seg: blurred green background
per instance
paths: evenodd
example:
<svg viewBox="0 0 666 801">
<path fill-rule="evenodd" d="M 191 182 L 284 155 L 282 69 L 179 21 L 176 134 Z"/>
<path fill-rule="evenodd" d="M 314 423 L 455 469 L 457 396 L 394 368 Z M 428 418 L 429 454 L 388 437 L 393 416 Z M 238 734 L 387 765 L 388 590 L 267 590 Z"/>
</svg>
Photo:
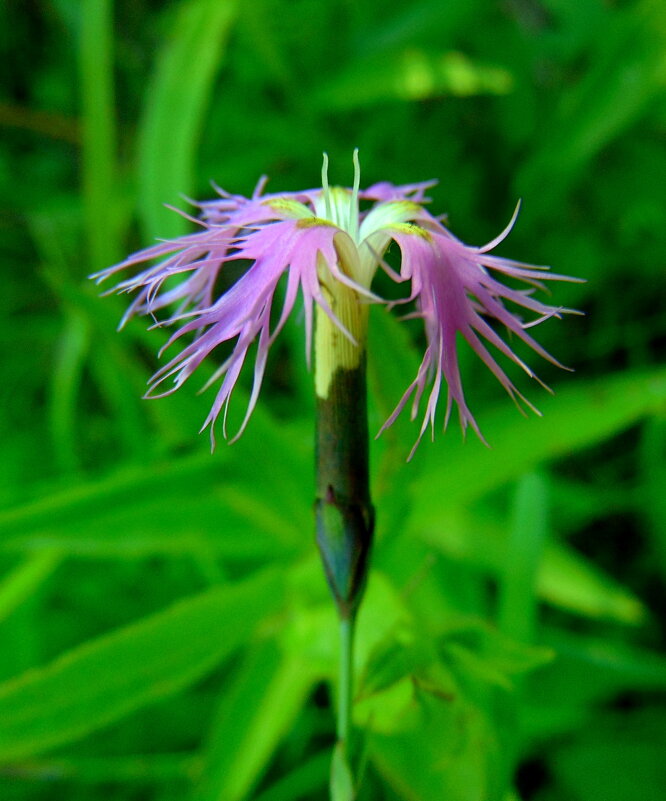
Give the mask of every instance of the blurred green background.
<svg viewBox="0 0 666 801">
<path fill-rule="evenodd" d="M 468 401 L 493 449 L 452 428 L 404 464 L 418 427 L 403 419 L 373 445 L 374 494 L 379 513 L 374 568 L 360 622 L 356 716 L 367 758 L 361 799 L 381 801 L 628 801 L 660 798 L 666 785 L 666 674 L 664 604 L 666 585 L 666 311 L 663 292 L 666 17 L 660 2 L 421 0 L 388 4 L 375 0 L 173 0 L 6 0 L 0 6 L 0 233 L 2 333 L 0 516 L 0 798 L 11 800 L 290 801 L 324 798 L 333 730 L 336 623 L 312 543 L 312 381 L 304 366 L 302 322 L 295 318 L 273 350 L 261 403 L 241 441 L 210 454 L 208 436 L 197 434 L 213 395 L 196 396 L 212 364 L 173 397 L 149 402 L 140 400 L 166 334 L 139 321 L 117 334 L 123 299 L 100 299 L 86 275 L 155 240 L 188 231 L 188 223 L 162 206 L 212 196 L 211 179 L 232 192 L 249 193 L 262 172 L 271 176 L 271 192 L 317 186 L 323 149 L 331 155 L 331 181 L 350 184 L 352 148 L 360 147 L 363 184 L 439 179 L 432 206 L 464 241 L 478 245 L 497 235 L 522 197 L 519 222 L 498 253 L 586 278 L 587 284 L 554 286 L 553 301 L 587 313 L 539 326 L 539 340 L 575 373 L 531 362 L 556 395 L 509 370 L 545 417 L 521 418 L 483 366 L 462 354 Z M 375 308 L 370 327 L 371 430 L 377 430 L 414 374 L 423 349 L 418 330 Z M 236 393 L 236 414 L 243 412 L 248 376 Z"/>
</svg>

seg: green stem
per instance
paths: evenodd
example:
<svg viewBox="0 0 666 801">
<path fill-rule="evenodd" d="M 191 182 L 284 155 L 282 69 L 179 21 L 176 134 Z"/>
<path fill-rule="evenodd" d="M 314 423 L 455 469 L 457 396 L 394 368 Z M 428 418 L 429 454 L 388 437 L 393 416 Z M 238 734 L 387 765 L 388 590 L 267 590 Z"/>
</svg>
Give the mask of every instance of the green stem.
<svg viewBox="0 0 666 801">
<path fill-rule="evenodd" d="M 355 617 L 340 619 L 340 647 L 339 680 L 338 714 L 337 727 L 337 738 L 346 752 L 349 741 L 349 736 L 351 728 L 351 714 L 353 690 L 353 653 Z"/>
</svg>

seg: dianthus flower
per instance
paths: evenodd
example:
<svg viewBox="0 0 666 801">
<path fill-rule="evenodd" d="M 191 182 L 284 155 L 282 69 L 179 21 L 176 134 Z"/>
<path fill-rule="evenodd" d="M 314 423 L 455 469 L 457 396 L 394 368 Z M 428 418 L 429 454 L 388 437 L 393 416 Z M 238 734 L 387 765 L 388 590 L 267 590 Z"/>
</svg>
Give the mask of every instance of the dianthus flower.
<svg viewBox="0 0 666 801">
<path fill-rule="evenodd" d="M 529 265 L 490 254 L 512 229 L 518 209 L 503 233 L 481 248 L 465 245 L 425 208 L 427 190 L 434 182 L 396 186 L 384 181 L 361 191 L 358 153 L 354 152 L 354 187 L 329 187 L 325 155 L 320 189 L 264 195 L 265 179 L 261 179 L 250 199 L 218 190 L 219 198 L 198 204 L 200 231 L 141 250 L 119 264 L 92 276 L 100 282 L 142 263 L 158 262 L 118 284 L 112 291 L 137 293 L 120 325 L 135 315 L 151 315 L 158 325 L 179 325 L 164 347 L 168 348 L 189 333 L 192 340 L 151 378 L 147 397 L 161 397 L 177 390 L 215 348 L 231 342 L 231 353 L 205 386 L 222 381 L 202 430 L 212 426 L 222 410 L 226 408 L 251 346 L 256 342 L 253 386 L 245 417 L 236 436 L 241 434 L 257 402 L 270 348 L 301 296 L 304 310 L 306 360 L 310 363 L 314 330 L 318 364 L 315 379 L 316 395 L 325 399 L 335 368 L 353 369 L 363 357 L 368 303 L 387 303 L 370 290 L 377 269 L 383 269 L 395 282 L 411 284 L 403 299 L 389 304 L 413 302 L 416 310 L 406 316 L 423 319 L 427 344 L 420 368 L 381 430 L 391 425 L 411 398 L 411 419 L 416 417 L 425 392 L 425 410 L 415 449 L 429 424 L 433 430 L 442 386 L 446 384 L 445 427 L 455 401 L 463 430 L 469 425 L 481 436 L 463 392 L 456 348 L 456 336 L 460 333 L 512 398 L 532 408 L 488 350 L 487 342 L 532 377 L 537 377 L 490 325 L 494 320 L 545 359 L 559 365 L 527 332 L 531 326 L 569 310 L 544 304 L 531 295 L 547 280 L 576 280 L 547 272 L 547 267 Z M 220 296 L 215 296 L 219 277 L 226 264 L 236 261 L 250 263 L 243 275 Z M 383 259 L 392 241 L 400 248 L 400 268 L 394 271 Z M 505 306 L 505 300 L 536 316 L 527 323 Z M 272 314 L 280 279 L 287 276 L 281 308 Z M 526 282 L 528 289 L 509 288 L 497 279 L 504 276 Z M 360 200 L 373 204 L 361 212 Z"/>
</svg>

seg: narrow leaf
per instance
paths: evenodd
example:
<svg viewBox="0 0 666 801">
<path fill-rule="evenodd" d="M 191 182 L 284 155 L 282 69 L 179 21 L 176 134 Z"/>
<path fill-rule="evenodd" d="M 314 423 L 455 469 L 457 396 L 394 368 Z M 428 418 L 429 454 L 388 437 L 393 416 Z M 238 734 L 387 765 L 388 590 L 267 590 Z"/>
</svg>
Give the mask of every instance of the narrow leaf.
<svg viewBox="0 0 666 801">
<path fill-rule="evenodd" d="M 662 370 L 629 372 L 590 382 L 580 382 L 561 390 L 553 397 L 544 399 L 539 404 L 543 417 L 522 418 L 510 404 L 504 403 L 491 412 L 479 416 L 478 422 L 491 447 L 487 448 L 471 436 L 466 444 L 451 431 L 426 454 L 427 442 L 421 445 L 427 463 L 427 480 L 421 481 L 415 491 L 415 521 L 427 524 L 434 509 L 467 503 L 519 476 L 538 465 L 583 449 L 619 433 L 649 414 L 657 412 L 666 406 L 666 371 Z"/>
<path fill-rule="evenodd" d="M 534 634 L 537 600 L 537 575 L 548 530 L 548 482 L 535 472 L 524 476 L 518 483 L 515 494 L 512 525 L 510 530 L 505 569 L 500 591 L 498 616 L 500 629 L 509 636 L 524 642 L 532 642 Z"/>
<path fill-rule="evenodd" d="M 150 238 L 176 236 L 184 231 L 186 221 L 163 207 L 165 203 L 178 204 L 183 193 L 191 192 L 193 179 L 193 162 L 214 78 L 224 52 L 225 40 L 236 14 L 237 4 L 234 0 L 189 0 L 181 3 L 175 16 L 148 95 L 148 102 L 139 133 L 140 208 L 146 235 Z"/>
<path fill-rule="evenodd" d="M 26 559 L 5 577 L 0 584 L 0 622 L 7 617 L 28 598 L 32 595 L 41 584 L 50 577 L 61 561 L 61 554 L 56 549 L 49 549 Z"/>
<path fill-rule="evenodd" d="M 83 199 L 90 258 L 89 272 L 102 268 L 116 260 L 117 244 L 113 199 L 116 179 L 114 101 L 112 52 L 113 33 L 111 0 L 89 0 L 81 5 L 81 30 L 79 50 L 79 68 L 82 96 L 83 128 Z"/>
<path fill-rule="evenodd" d="M 282 738 L 292 725 L 315 679 L 314 673 L 297 654 L 287 654 L 273 641 L 260 644 L 241 664 L 234 683 L 228 688 L 209 734 L 203 775 L 195 795 L 196 801 L 240 801 L 248 797 L 249 792 L 266 768 Z"/>
<path fill-rule="evenodd" d="M 44 667 L 33 670 L 0 685 L 0 754 L 3 761 L 22 759 L 69 742 L 122 718 L 150 703 L 163 699 L 196 681 L 251 637 L 256 624 L 278 602 L 281 583 L 276 573 L 269 573 L 229 586 L 219 587 L 179 602 L 165 610 L 73 649 Z"/>
</svg>

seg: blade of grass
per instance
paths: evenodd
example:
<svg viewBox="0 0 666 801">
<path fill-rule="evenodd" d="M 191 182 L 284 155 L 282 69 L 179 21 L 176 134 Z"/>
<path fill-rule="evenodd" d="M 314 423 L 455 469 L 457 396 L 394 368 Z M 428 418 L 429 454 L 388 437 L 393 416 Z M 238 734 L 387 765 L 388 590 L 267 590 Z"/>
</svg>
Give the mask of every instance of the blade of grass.
<svg viewBox="0 0 666 801">
<path fill-rule="evenodd" d="M 117 168 L 115 157 L 116 143 L 112 57 L 112 0 L 87 0 L 81 7 L 81 26 L 79 48 L 79 77 L 81 88 L 83 135 L 82 149 L 84 214 L 90 261 L 86 273 L 105 267 L 117 260 L 118 246 L 114 218 L 115 179 Z"/>
<path fill-rule="evenodd" d="M 522 642 L 533 642 L 537 607 L 537 578 L 539 565 L 548 530 L 548 484 L 544 477 L 534 472 L 524 476 L 517 484 L 514 497 L 514 506 L 505 563 L 505 569 L 500 592 L 498 614 L 499 628 L 510 637 Z"/>
<path fill-rule="evenodd" d="M 126 467 L 102 479 L 78 483 L 25 504 L 0 512 L 0 525 L 4 535 L 0 543 L 0 550 L 17 551 L 41 550 L 56 545 L 71 554 L 138 556 L 154 553 L 175 554 L 213 552 L 243 558 L 285 555 L 304 543 L 300 533 L 309 520 L 309 509 L 301 497 L 284 498 L 281 493 L 273 493 L 263 502 L 253 498 L 251 491 L 230 480 L 229 461 L 205 453 L 173 460 L 167 464 Z M 255 480 L 270 481 L 270 464 L 266 475 L 256 467 Z M 164 497 L 172 502 L 165 508 Z"/>
<path fill-rule="evenodd" d="M 77 421 L 77 400 L 82 377 L 84 362 L 90 346 L 90 328 L 84 317 L 75 310 L 68 309 L 63 330 L 58 342 L 51 374 L 49 413 L 50 426 L 56 464 L 63 473 L 73 473 L 79 466 L 79 457 L 76 443 Z"/>
<path fill-rule="evenodd" d="M 267 642 L 255 649 L 241 665 L 232 686 L 228 688 L 209 733 L 205 757 L 205 768 L 195 796 L 196 801 L 240 801 L 247 798 L 250 791 L 266 768 L 276 748 L 299 712 L 315 679 L 314 674 L 299 655 L 286 653 L 274 642 Z"/>
<path fill-rule="evenodd" d="M 53 548 L 29 557 L 5 576 L 0 584 L 0 622 L 6 618 L 39 588 L 53 573 L 61 562 L 61 553 Z"/>
<path fill-rule="evenodd" d="M 151 240 L 156 237 L 174 237 L 184 232 L 186 223 L 184 219 L 163 207 L 165 203 L 178 204 L 183 194 L 192 191 L 194 157 L 215 75 L 224 54 L 224 45 L 237 11 L 237 0 L 189 0 L 181 3 L 175 15 L 153 79 L 147 94 L 146 105 L 139 132 L 139 192 L 140 214 L 146 237 Z"/>
<path fill-rule="evenodd" d="M 257 623 L 279 604 L 281 583 L 279 571 L 274 570 L 231 585 L 213 589 L 179 602 L 165 610 L 76 647 L 42 668 L 31 670 L 0 686 L 0 759 L 5 762 L 22 759 L 72 741 L 124 717 L 147 704 L 165 698 L 198 680 L 252 636 Z"/>
<path fill-rule="evenodd" d="M 432 515 L 445 506 L 450 507 L 466 504 L 501 486 L 538 465 L 571 454 L 614 436 L 648 415 L 660 412 L 666 405 L 666 371 L 662 368 L 651 371 L 630 371 L 593 381 L 576 383 L 559 391 L 554 397 L 544 398 L 539 405 L 544 418 L 522 418 L 510 404 L 503 403 L 490 412 L 479 416 L 480 427 L 491 446 L 486 448 L 472 436 L 466 444 L 451 431 L 433 448 L 424 442 L 415 459 L 426 459 L 422 480 L 414 487 L 414 523 L 428 526 Z"/>
<path fill-rule="evenodd" d="M 318 797 L 324 797 L 324 789 L 327 783 L 330 760 L 330 751 L 325 750 L 306 761 L 286 776 L 276 782 L 258 795 L 253 801 L 298 801 L 303 798 Z"/>
</svg>

